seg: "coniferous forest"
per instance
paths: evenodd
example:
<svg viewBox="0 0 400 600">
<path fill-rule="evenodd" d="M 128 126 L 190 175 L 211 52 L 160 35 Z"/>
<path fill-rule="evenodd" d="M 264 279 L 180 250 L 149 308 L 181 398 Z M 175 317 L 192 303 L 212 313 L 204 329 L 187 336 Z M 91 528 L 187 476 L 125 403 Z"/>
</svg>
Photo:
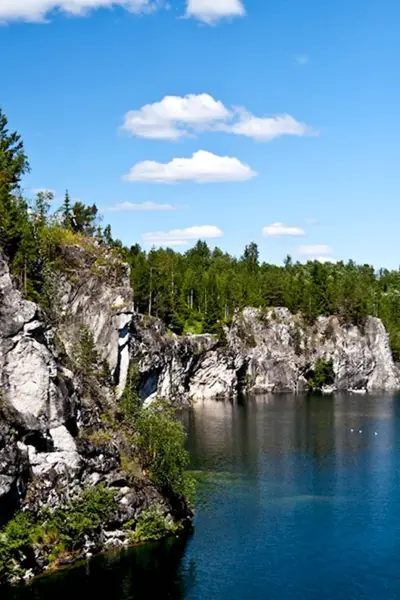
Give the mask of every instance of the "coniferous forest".
<svg viewBox="0 0 400 600">
<path fill-rule="evenodd" d="M 194 247 L 183 253 L 167 248 L 144 250 L 137 242 L 127 247 L 113 238 L 110 226 L 102 226 L 96 205 L 86 206 L 80 202 L 71 203 L 68 191 L 61 207 L 54 211 L 52 194 L 40 192 L 32 203 L 21 192 L 21 180 L 29 170 L 29 164 L 20 135 L 9 130 L 6 116 L 0 110 L 0 245 L 7 257 L 14 277 L 25 297 L 40 303 L 45 310 L 51 307 L 54 281 L 53 272 L 63 268 L 59 250 L 64 243 L 82 243 L 90 238 L 93 244 L 103 245 L 130 265 L 134 304 L 137 311 L 162 318 L 171 330 L 177 333 L 217 332 L 223 323 L 229 324 L 235 311 L 248 306 L 265 307 L 284 306 L 294 313 L 301 313 L 310 324 L 320 315 L 338 315 L 345 323 L 362 325 L 366 315 L 380 316 L 388 330 L 395 359 L 400 361 L 400 270 L 377 269 L 370 265 L 357 265 L 353 261 L 337 263 L 310 261 L 305 264 L 294 263 L 288 255 L 281 266 L 260 262 L 256 243 L 248 243 L 240 257 L 231 256 L 218 248 L 211 248 L 203 241 L 198 241 Z"/>
</svg>

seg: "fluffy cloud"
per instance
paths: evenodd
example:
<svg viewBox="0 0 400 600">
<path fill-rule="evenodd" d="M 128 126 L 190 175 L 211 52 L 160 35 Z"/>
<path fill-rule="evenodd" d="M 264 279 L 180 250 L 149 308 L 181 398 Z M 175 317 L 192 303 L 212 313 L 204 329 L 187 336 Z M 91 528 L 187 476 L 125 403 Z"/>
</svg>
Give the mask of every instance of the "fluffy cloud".
<svg viewBox="0 0 400 600">
<path fill-rule="evenodd" d="M 266 237 L 301 236 L 305 234 L 304 230 L 298 227 L 291 226 L 287 226 L 280 222 L 276 222 L 263 228 L 263 235 Z"/>
<path fill-rule="evenodd" d="M 82 16 L 95 9 L 102 8 L 122 7 L 131 12 L 137 13 L 150 10 L 156 7 L 157 3 L 152 0 L 0 0 L 0 21 L 6 21 L 21 20 L 33 22 L 44 22 L 51 12 L 56 11 L 60 11 L 75 16 Z"/>
<path fill-rule="evenodd" d="M 245 9 L 242 0 L 187 0 L 186 16 L 195 18 L 207 24 L 213 24 L 224 18 L 229 18 L 245 16 Z"/>
<path fill-rule="evenodd" d="M 270 141 L 276 138 L 284 135 L 299 136 L 304 136 L 312 134 L 312 130 L 305 124 L 297 121 L 291 116 L 286 114 L 273 117 L 257 117 L 245 111 L 240 111 L 238 120 L 232 124 L 223 125 L 222 129 L 228 132 L 252 138 L 257 141 Z"/>
<path fill-rule="evenodd" d="M 223 233 L 219 228 L 214 225 L 206 225 L 202 226 L 194 226 L 183 229 L 176 229 L 165 232 L 161 231 L 143 234 L 143 239 L 144 243 L 152 245 L 161 246 L 167 245 L 170 246 L 181 246 L 185 245 L 190 241 L 201 239 L 210 239 L 222 237 Z"/>
<path fill-rule="evenodd" d="M 331 249 L 328 245 L 322 244 L 317 244 L 315 245 L 306 245 L 300 246 L 299 250 L 300 254 L 308 256 L 328 255 L 331 253 Z"/>
<path fill-rule="evenodd" d="M 125 202 L 121 202 L 106 208 L 107 212 L 143 212 L 150 211 L 148 212 L 163 211 L 172 211 L 177 210 L 177 206 L 169 204 L 160 204 L 152 202 L 137 203 Z"/>
<path fill-rule="evenodd" d="M 206 151 L 201 150 L 194 153 L 191 158 L 174 158 L 170 163 L 160 163 L 153 161 L 146 161 L 140 162 L 133 166 L 124 178 L 127 181 L 162 183 L 175 183 L 191 181 L 201 183 L 205 183 L 249 180 L 258 175 L 249 166 L 240 162 L 237 158 L 225 156 L 219 156 Z"/>
<path fill-rule="evenodd" d="M 199 95 L 189 94 L 184 97 L 176 96 L 166 96 L 159 102 L 148 104 L 137 110 L 132 110 L 125 114 L 122 129 L 127 131 L 133 135 L 146 138 L 175 140 L 188 134 L 188 129 L 197 129 L 207 127 L 219 121 L 226 120 L 231 114 L 223 104 L 208 94 L 204 93 Z"/>
<path fill-rule="evenodd" d="M 175 140 L 201 130 L 222 131 L 248 137 L 258 141 L 270 141 L 283 135 L 304 136 L 314 134 L 313 130 L 305 124 L 298 121 L 291 116 L 286 114 L 269 117 L 257 117 L 242 108 L 228 108 L 220 101 L 206 93 L 200 94 L 190 94 L 186 96 L 166 96 L 161 101 L 145 105 L 139 109 L 130 111 L 125 114 L 121 129 L 126 131 L 135 136 L 147 138 Z"/>
</svg>

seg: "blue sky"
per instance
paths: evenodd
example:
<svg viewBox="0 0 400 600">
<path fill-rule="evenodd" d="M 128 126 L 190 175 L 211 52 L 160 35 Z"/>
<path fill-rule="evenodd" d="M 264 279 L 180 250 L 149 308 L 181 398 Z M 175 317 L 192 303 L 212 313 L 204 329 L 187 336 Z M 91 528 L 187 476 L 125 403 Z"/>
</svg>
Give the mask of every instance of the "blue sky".
<svg viewBox="0 0 400 600">
<path fill-rule="evenodd" d="M 397 115 L 400 98 L 400 38 L 398 31 L 400 4 L 395 0 L 173 0 L 150 7 L 149 0 L 0 0 L 0 56 L 0 102 L 12 126 L 22 133 L 33 170 L 23 183 L 27 194 L 37 188 L 51 188 L 60 196 L 67 187 L 72 197 L 97 205 L 116 235 L 128 244 L 172 244 L 184 251 L 200 236 L 232 253 L 240 254 L 248 241 L 258 242 L 262 260 L 280 263 L 288 252 L 296 259 L 328 257 L 396 268 L 400 262 L 399 144 L 400 121 Z"/>
</svg>

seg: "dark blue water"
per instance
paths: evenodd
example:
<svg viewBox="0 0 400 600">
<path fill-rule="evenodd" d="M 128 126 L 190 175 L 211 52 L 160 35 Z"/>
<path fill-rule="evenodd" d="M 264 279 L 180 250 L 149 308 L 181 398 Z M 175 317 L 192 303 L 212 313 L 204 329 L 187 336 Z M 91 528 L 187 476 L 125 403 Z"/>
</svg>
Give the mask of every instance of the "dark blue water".
<svg viewBox="0 0 400 600">
<path fill-rule="evenodd" d="M 193 600 L 393 600 L 400 597 L 400 399 L 389 396 L 345 396 L 300 398 L 279 396 L 249 400 L 244 404 L 225 402 L 200 403 L 184 417 L 189 433 L 189 445 L 200 482 L 195 534 L 187 541 L 170 540 L 120 554 L 96 558 L 88 564 L 36 581 L 31 587 L 13 591 L 12 600 L 47 600 L 63 597 L 79 600 L 102 597 L 117 600 L 168 598 Z"/>
</svg>

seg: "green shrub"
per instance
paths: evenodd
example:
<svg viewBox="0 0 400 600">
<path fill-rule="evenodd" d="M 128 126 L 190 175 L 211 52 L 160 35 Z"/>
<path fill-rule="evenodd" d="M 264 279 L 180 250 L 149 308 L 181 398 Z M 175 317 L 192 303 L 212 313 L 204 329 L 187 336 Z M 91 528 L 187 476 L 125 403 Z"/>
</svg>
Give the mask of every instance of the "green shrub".
<svg viewBox="0 0 400 600">
<path fill-rule="evenodd" d="M 23 569 L 22 565 L 31 547 L 32 539 L 32 527 L 28 514 L 20 512 L 14 517 L 0 533 L 0 585 L 15 578 L 19 578 L 23 573 Z"/>
<path fill-rule="evenodd" d="M 124 391 L 119 401 L 119 405 L 125 417 L 129 420 L 135 417 L 135 416 L 142 406 L 142 402 L 139 393 L 140 376 L 136 362 L 131 362 L 129 366 L 127 379 Z"/>
<path fill-rule="evenodd" d="M 175 534 L 181 529 L 180 525 L 175 523 L 166 517 L 160 504 L 154 503 L 147 509 L 141 512 L 135 524 L 135 527 L 131 534 L 131 539 L 134 543 L 147 541 L 150 540 L 159 540 L 170 534 Z M 126 525 L 129 529 L 130 524 Z"/>
<path fill-rule="evenodd" d="M 301 344 L 302 340 L 302 336 L 300 328 L 296 325 L 290 330 L 290 334 L 292 339 L 292 343 L 294 348 L 294 351 L 297 356 L 301 356 L 302 352 L 302 346 Z"/>
<path fill-rule="evenodd" d="M 204 329 L 203 321 L 199 318 L 200 319 L 193 318 L 195 317 L 191 317 L 186 321 L 185 322 L 183 328 L 183 335 L 191 334 L 194 335 L 199 335 L 203 333 Z"/>
<path fill-rule="evenodd" d="M 143 468 L 155 485 L 162 489 L 168 489 L 180 496 L 190 500 L 193 493 L 194 484 L 192 479 L 185 470 L 189 462 L 189 455 L 185 448 L 186 434 L 182 425 L 175 417 L 174 411 L 170 407 L 158 401 L 147 408 L 141 410 L 135 421 L 135 433 L 134 440 Z"/>
<path fill-rule="evenodd" d="M 117 507 L 115 499 L 115 491 L 101 486 L 86 489 L 77 499 L 72 500 L 63 507 L 58 508 L 46 518 L 42 528 L 46 532 L 51 532 L 55 531 L 59 533 L 59 538 L 66 548 L 72 550 L 80 546 L 84 542 L 85 537 L 96 531 L 110 517 Z"/>
<path fill-rule="evenodd" d="M 333 385 L 335 381 L 335 376 L 332 359 L 327 360 L 320 357 L 317 361 L 313 369 L 311 369 L 306 373 L 307 385 L 308 390 L 321 390 L 327 386 Z"/>
<path fill-rule="evenodd" d="M 82 547 L 86 537 L 97 531 L 107 520 L 111 518 L 117 507 L 114 490 L 107 489 L 101 485 L 86 490 L 78 497 L 53 511 L 45 510 L 35 519 L 28 514 L 23 512 L 17 513 L 14 517 L 0 533 L 0 584 L 13 581 L 22 577 L 25 568 L 36 547 L 44 553 L 49 564 L 55 563 L 61 554 L 70 553 Z"/>
</svg>

